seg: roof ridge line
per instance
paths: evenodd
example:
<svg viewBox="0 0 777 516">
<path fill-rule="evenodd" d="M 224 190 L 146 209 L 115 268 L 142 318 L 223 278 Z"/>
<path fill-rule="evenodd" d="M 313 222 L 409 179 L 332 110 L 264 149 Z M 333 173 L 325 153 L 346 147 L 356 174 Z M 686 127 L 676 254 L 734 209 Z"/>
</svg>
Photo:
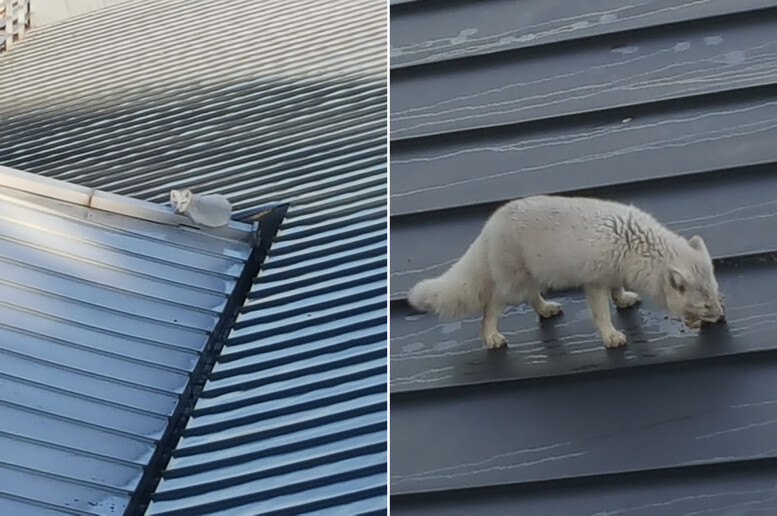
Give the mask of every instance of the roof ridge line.
<svg viewBox="0 0 777 516">
<path fill-rule="evenodd" d="M 224 227 L 216 228 L 200 227 L 186 216 L 176 213 L 173 207 L 125 196 L 79 185 L 62 180 L 0 165 L 0 186 L 22 192 L 36 195 L 84 207 L 129 217 L 172 226 L 183 226 L 226 238 L 243 240 L 251 237 L 254 231 L 253 224 L 232 220 Z"/>
</svg>

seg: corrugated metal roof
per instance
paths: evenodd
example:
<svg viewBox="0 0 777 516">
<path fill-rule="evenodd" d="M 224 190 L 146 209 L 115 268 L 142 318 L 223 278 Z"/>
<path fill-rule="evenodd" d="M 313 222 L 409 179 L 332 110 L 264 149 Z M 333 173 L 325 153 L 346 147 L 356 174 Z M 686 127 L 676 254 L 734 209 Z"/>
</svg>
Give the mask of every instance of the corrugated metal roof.
<svg viewBox="0 0 777 516">
<path fill-rule="evenodd" d="M 51 176 L 147 200 L 164 201 L 169 188 L 192 187 L 195 191 L 225 193 L 240 213 L 273 201 L 292 202 L 280 231 L 196 406 L 148 512 L 268 513 L 300 509 L 357 513 L 386 509 L 386 2 L 256 2 L 245 0 L 214 13 L 211 1 L 131 2 L 33 33 L 10 54 L 0 59 L 0 114 L 8 131 L 0 132 L 0 161 Z M 202 33 L 203 27 L 214 27 L 214 35 Z"/>
<path fill-rule="evenodd" d="M 52 182 L 41 188 L 47 196 L 19 189 L 19 178 L 34 184 L 40 176 L 19 174 L 0 167 L 0 445 L 1 451 L 0 514 L 35 514 L 49 510 L 77 514 L 121 514 L 127 505 L 176 408 L 254 245 L 250 225 L 240 239 L 229 239 L 187 227 L 138 219 L 51 197 L 81 195 L 90 203 L 97 195 Z"/>
<path fill-rule="evenodd" d="M 774 388 L 775 318 L 777 200 L 775 107 L 777 11 L 774 2 L 751 0 L 741 2 L 658 0 L 636 3 L 601 0 L 586 2 L 497 0 L 449 2 L 427 0 L 392 6 L 391 400 L 391 510 L 398 514 L 750 514 L 775 512 Z M 582 291 L 550 292 L 565 308 L 562 316 L 541 322 L 526 304 L 508 308 L 498 324 L 508 341 L 507 349 L 489 353 L 481 343 L 479 313 L 454 322 L 416 313 L 407 305 L 406 294 L 414 282 L 441 274 L 461 256 L 495 208 L 507 200 L 537 193 L 593 196 L 636 204 L 683 236 L 702 235 L 709 248 L 726 305 L 727 322 L 692 332 L 648 302 L 636 309 L 613 311 L 613 323 L 628 335 L 628 347 L 607 351 L 594 328 Z"/>
</svg>

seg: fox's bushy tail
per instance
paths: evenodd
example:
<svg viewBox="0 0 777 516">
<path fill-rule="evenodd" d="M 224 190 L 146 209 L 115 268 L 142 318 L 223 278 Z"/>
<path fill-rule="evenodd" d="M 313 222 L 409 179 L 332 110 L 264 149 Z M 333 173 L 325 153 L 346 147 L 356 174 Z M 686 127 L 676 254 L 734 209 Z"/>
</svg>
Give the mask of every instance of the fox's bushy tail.
<svg viewBox="0 0 777 516">
<path fill-rule="evenodd" d="M 493 281 L 489 270 L 485 247 L 482 237 L 478 236 L 460 259 L 439 277 L 420 281 L 408 292 L 408 301 L 416 310 L 435 313 L 446 319 L 456 319 L 475 312 L 481 311 L 493 293 Z"/>
</svg>

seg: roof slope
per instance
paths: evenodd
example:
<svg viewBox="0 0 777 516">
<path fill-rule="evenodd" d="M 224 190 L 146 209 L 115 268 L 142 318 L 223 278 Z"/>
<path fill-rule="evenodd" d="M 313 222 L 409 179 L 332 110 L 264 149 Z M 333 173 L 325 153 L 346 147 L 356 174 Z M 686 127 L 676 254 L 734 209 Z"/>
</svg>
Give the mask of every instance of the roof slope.
<svg viewBox="0 0 777 516">
<path fill-rule="evenodd" d="M 774 510 L 774 377 L 775 275 L 777 180 L 771 170 L 776 160 L 777 11 L 771 2 L 686 2 L 663 0 L 633 4 L 604 0 L 585 3 L 493 0 L 447 4 L 433 1 L 398 2 L 391 6 L 392 104 L 391 295 L 392 513 L 402 514 L 500 514 L 598 514 L 614 512 L 649 514 L 760 512 Z M 405 293 L 417 280 L 441 273 L 465 251 L 490 213 L 504 200 L 536 193 L 584 194 L 635 203 L 683 235 L 701 234 L 712 253 L 727 309 L 727 323 L 691 333 L 650 305 L 616 314 L 614 323 L 631 338 L 628 348 L 607 353 L 595 332 L 580 292 L 554 293 L 566 309 L 561 318 L 539 324 L 530 307 L 511 307 L 499 325 L 510 345 L 504 352 L 486 352 L 478 337 L 478 316 L 449 324 L 411 311 Z M 758 473 L 753 465 L 769 465 L 769 474 Z"/>
<path fill-rule="evenodd" d="M 186 219 L 156 205 L 143 203 L 0 167 L 0 434 L 1 450 L 0 514 L 38 514 L 47 510 L 78 514 L 121 514 L 127 505 L 188 387 L 189 377 L 206 348 L 254 245 L 250 225 L 235 224 L 230 237 L 179 225 Z"/>
<path fill-rule="evenodd" d="M 171 187 L 226 194 L 241 216 L 270 201 L 291 203 L 265 264 L 212 372 L 149 512 L 269 512 L 303 506 L 312 511 L 334 506 L 348 513 L 385 510 L 386 504 L 386 61 L 385 57 L 386 15 L 385 2 L 259 2 L 235 1 L 215 18 L 217 26 L 226 28 L 222 39 L 191 30 L 213 7 L 209 1 L 131 2 L 34 33 L 0 62 L 0 71 L 13 77 L 14 94 L 0 88 L 0 113 L 9 132 L 0 132 L 1 161 L 47 175 L 148 200 L 163 201 Z M 66 33 L 70 47 L 59 45 Z"/>
</svg>

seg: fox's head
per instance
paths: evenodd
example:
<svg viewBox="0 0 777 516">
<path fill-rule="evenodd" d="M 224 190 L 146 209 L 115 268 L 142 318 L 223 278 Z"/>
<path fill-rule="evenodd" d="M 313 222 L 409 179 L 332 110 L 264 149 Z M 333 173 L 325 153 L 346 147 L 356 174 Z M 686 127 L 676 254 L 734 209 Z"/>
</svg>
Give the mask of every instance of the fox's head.
<svg viewBox="0 0 777 516">
<path fill-rule="evenodd" d="M 683 317 L 687 320 L 696 320 L 706 322 L 716 322 L 724 318 L 724 311 L 715 276 L 711 258 L 704 242 L 700 236 L 694 236 L 687 241 L 688 249 L 682 251 L 674 262 L 668 265 L 663 282 L 663 289 L 666 300 L 667 310 L 670 316 L 679 318 Z"/>
<path fill-rule="evenodd" d="M 189 207 L 192 201 L 192 192 L 189 190 L 176 190 L 174 189 L 170 191 L 170 203 L 175 209 L 177 213 L 182 213 L 186 211 Z"/>
</svg>

